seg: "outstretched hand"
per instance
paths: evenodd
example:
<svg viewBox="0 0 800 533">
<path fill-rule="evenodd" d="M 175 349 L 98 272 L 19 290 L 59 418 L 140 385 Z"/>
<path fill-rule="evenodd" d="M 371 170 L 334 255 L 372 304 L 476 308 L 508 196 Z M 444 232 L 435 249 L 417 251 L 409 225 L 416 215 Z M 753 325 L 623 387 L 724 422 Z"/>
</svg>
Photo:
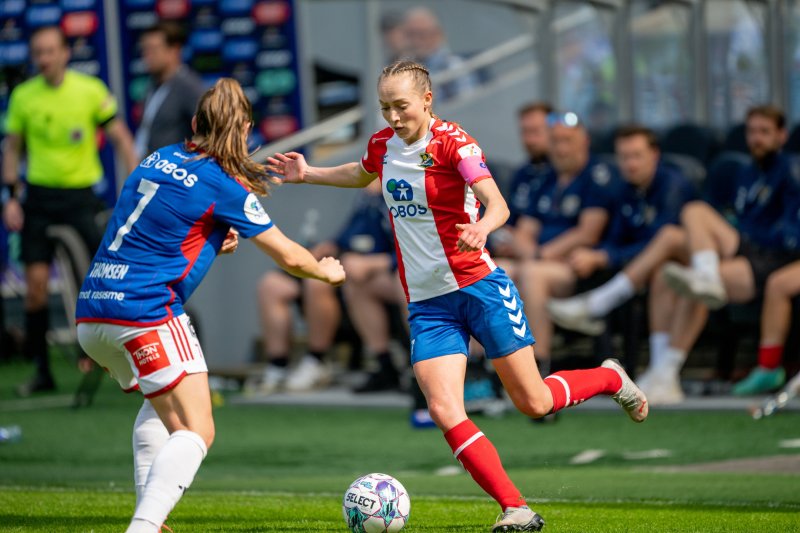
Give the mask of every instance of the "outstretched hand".
<svg viewBox="0 0 800 533">
<path fill-rule="evenodd" d="M 460 232 L 459 237 L 457 242 L 458 250 L 462 252 L 477 251 L 482 250 L 486 243 L 489 232 L 481 225 L 477 223 L 469 224 L 456 224 L 455 227 Z"/>
<path fill-rule="evenodd" d="M 346 276 L 345 272 L 339 260 L 332 257 L 325 257 L 318 262 L 326 277 L 326 282 L 335 287 L 343 284 L 345 280 Z"/>
<path fill-rule="evenodd" d="M 266 159 L 267 169 L 287 183 L 303 183 L 309 167 L 303 155 L 296 152 L 289 152 L 284 154 L 276 153 L 274 157 L 269 157 Z"/>
</svg>

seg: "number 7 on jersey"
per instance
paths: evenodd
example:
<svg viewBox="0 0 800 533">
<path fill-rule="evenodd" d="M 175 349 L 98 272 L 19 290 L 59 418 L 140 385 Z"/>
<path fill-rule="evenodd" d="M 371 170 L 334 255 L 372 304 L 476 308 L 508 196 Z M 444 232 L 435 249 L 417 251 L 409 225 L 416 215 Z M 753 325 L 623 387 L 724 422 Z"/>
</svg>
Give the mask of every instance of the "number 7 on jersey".
<svg viewBox="0 0 800 533">
<path fill-rule="evenodd" d="M 111 251 L 118 251 L 122 243 L 125 236 L 131 231 L 132 227 L 137 221 L 146 207 L 155 195 L 160 185 L 147 179 L 142 179 L 138 185 L 137 192 L 143 195 L 136 207 L 127 219 L 125 224 L 118 229 L 114 240 L 108 248 Z"/>
</svg>

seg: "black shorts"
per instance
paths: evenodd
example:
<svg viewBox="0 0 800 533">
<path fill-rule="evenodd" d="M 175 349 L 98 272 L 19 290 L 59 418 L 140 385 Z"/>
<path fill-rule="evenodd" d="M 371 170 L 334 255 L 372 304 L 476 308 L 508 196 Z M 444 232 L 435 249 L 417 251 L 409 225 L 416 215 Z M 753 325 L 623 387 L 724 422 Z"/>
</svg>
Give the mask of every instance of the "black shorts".
<svg viewBox="0 0 800 533">
<path fill-rule="evenodd" d="M 762 296 L 766 285 L 767 279 L 771 273 L 797 260 L 798 256 L 797 253 L 790 252 L 783 250 L 763 247 L 744 238 L 741 238 L 739 246 L 736 252 L 736 256 L 741 256 L 748 260 L 753 273 L 756 293 L 757 298 Z"/>
<path fill-rule="evenodd" d="M 39 262 L 51 263 L 53 256 L 53 243 L 47 234 L 48 228 L 57 225 L 65 225 L 74 228 L 86 245 L 91 259 L 102 241 L 102 234 L 95 217 L 105 207 L 102 201 L 96 196 L 91 188 L 75 189 L 61 189 L 42 187 L 29 185 L 23 206 L 24 222 L 21 234 L 21 258 L 23 263 L 28 264 Z"/>
</svg>

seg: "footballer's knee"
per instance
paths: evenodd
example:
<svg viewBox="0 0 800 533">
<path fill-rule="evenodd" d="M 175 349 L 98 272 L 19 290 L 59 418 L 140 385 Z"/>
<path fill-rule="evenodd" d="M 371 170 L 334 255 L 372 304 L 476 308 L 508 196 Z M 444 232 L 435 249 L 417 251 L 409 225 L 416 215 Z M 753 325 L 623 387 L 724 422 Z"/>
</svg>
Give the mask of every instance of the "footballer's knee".
<svg viewBox="0 0 800 533">
<path fill-rule="evenodd" d="M 527 394 L 516 396 L 512 396 L 512 400 L 516 408 L 522 413 L 531 418 L 540 418 L 546 416 L 551 412 L 553 405 L 552 397 L 545 386 L 543 391 L 532 394 Z"/>
<path fill-rule="evenodd" d="M 428 410 L 433 421 L 441 428 L 445 430 L 453 427 L 467 418 L 464 408 L 455 401 L 436 398 L 431 398 L 428 402 Z"/>
</svg>

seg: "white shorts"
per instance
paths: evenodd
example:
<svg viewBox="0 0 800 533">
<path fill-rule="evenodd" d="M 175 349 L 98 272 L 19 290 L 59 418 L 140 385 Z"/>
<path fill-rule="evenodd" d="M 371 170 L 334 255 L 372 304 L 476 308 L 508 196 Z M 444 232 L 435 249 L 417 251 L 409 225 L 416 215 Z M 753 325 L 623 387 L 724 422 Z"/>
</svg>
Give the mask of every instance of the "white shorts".
<svg viewBox="0 0 800 533">
<path fill-rule="evenodd" d="M 188 374 L 207 372 L 207 367 L 198 339 L 187 315 L 183 313 L 160 325 L 151 327 L 132 327 L 96 322 L 85 322 L 78 324 L 78 340 L 84 351 L 116 380 L 125 392 L 139 390 L 148 398 L 160 395 L 175 387 Z"/>
</svg>

